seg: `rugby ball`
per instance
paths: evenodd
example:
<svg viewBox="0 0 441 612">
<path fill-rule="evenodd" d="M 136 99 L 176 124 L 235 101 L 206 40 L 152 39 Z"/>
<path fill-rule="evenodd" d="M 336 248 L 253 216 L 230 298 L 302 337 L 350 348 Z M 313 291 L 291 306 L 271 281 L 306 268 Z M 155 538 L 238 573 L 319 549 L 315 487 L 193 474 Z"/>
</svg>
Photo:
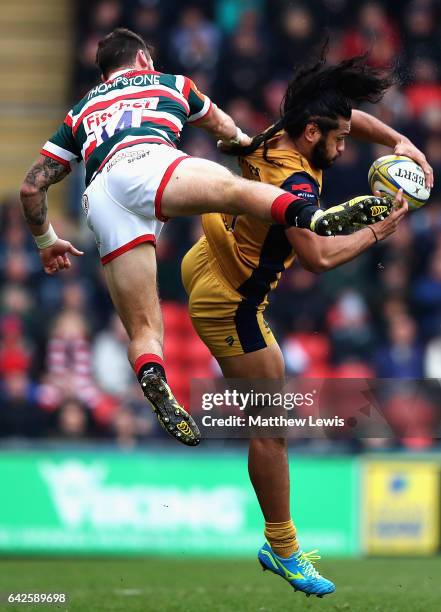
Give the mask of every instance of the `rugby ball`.
<svg viewBox="0 0 441 612">
<path fill-rule="evenodd" d="M 379 158 L 373 162 L 369 170 L 368 177 L 369 184 L 373 193 L 377 191 L 391 195 L 395 195 L 401 187 L 403 190 L 403 194 L 409 204 L 409 209 L 418 209 L 426 203 L 430 196 L 430 191 L 425 184 L 425 176 L 421 167 L 412 160 L 405 156 L 388 155 Z"/>
</svg>

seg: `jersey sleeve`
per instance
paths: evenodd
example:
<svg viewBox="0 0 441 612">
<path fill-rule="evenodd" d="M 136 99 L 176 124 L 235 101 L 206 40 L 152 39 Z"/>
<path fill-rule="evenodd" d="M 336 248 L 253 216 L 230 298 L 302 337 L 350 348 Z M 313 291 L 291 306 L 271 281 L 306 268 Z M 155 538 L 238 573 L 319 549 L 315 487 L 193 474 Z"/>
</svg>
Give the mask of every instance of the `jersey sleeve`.
<svg viewBox="0 0 441 612">
<path fill-rule="evenodd" d="M 73 136 L 72 129 L 72 112 L 71 110 L 61 125 L 58 129 L 43 146 L 40 153 L 57 161 L 69 169 L 71 169 L 70 165 L 72 161 L 81 161 L 81 154 L 78 146 Z"/>
<path fill-rule="evenodd" d="M 185 76 L 184 94 L 188 102 L 190 111 L 189 112 L 188 122 L 194 124 L 204 119 L 211 109 L 212 103 L 209 97 L 200 92 L 192 80 Z"/>
<path fill-rule="evenodd" d="M 281 188 L 300 199 L 307 201 L 309 203 L 319 205 L 319 185 L 307 172 L 295 172 L 285 180 L 281 186 Z"/>
</svg>

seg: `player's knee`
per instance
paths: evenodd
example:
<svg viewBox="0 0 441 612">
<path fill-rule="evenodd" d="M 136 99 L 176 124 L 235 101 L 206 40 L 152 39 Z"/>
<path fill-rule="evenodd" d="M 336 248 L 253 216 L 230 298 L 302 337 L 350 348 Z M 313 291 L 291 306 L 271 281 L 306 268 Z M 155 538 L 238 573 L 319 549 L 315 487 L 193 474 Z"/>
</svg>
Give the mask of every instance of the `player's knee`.
<svg viewBox="0 0 441 612">
<path fill-rule="evenodd" d="M 163 325 L 162 318 L 157 316 L 153 313 L 144 313 L 134 321 L 132 321 L 130 332 L 130 341 L 137 341 L 141 339 L 155 341 L 162 343 L 163 337 Z"/>
<path fill-rule="evenodd" d="M 230 196 L 232 201 L 235 202 L 240 198 L 243 187 L 244 179 L 233 174 L 228 178 L 230 178 L 228 186 Z"/>
<path fill-rule="evenodd" d="M 220 192 L 222 196 L 223 203 L 229 206 L 231 210 L 229 212 L 233 213 L 237 212 L 236 207 L 240 199 L 241 179 L 235 175 L 227 171 L 221 178 Z"/>
</svg>

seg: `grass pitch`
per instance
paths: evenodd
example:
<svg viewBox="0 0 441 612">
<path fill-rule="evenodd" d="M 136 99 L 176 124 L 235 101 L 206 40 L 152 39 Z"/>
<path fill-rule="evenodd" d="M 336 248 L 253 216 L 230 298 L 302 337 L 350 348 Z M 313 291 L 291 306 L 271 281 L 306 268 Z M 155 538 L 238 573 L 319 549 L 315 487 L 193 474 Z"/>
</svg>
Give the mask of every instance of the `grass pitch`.
<svg viewBox="0 0 441 612">
<path fill-rule="evenodd" d="M 141 612 L 283 612 L 287 611 L 376 612 L 441 612 L 441 559 L 329 560 L 321 562 L 319 568 L 323 574 L 336 582 L 337 590 L 335 594 L 319 599 L 294 592 L 282 579 L 268 572 L 262 572 L 257 562 L 250 560 L 222 560 L 149 558 L 151 559 L 50 559 L 0 559 L 1 611 L 58 610 L 73 612 L 104 612 L 108 611 Z M 5 603 L 9 592 L 65 592 L 69 598 L 68 604 L 34 605 Z"/>
</svg>

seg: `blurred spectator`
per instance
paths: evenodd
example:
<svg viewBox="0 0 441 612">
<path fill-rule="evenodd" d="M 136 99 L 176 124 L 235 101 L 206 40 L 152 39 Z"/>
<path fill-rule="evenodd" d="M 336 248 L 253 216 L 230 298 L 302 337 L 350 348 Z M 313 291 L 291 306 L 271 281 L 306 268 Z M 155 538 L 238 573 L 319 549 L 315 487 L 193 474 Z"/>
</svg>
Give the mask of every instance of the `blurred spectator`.
<svg viewBox="0 0 441 612">
<path fill-rule="evenodd" d="M 112 432 L 117 445 L 122 448 L 130 448 L 135 446 L 137 442 L 136 436 L 137 432 L 136 423 L 133 412 L 127 407 L 122 407 L 115 413 L 112 425 Z"/>
<path fill-rule="evenodd" d="M 355 356 L 365 360 L 369 358 L 373 342 L 373 336 L 368 309 L 362 295 L 351 289 L 345 289 L 327 314 L 327 322 L 329 333 L 339 361 L 351 357 Z"/>
<path fill-rule="evenodd" d="M 306 270 L 299 265 L 295 265 L 282 276 L 278 287 L 271 299 L 271 308 L 268 314 L 271 318 L 272 326 L 275 330 L 284 335 L 288 332 L 296 331 L 301 332 L 313 332 L 324 328 L 323 313 L 326 301 L 318 276 Z"/>
<path fill-rule="evenodd" d="M 414 286 L 413 297 L 418 311 L 420 324 L 422 332 L 426 338 L 436 335 L 441 326 L 441 247 L 432 254 L 432 256 L 427 273 L 417 279 Z"/>
<path fill-rule="evenodd" d="M 330 365 L 331 349 L 329 340 L 324 334 L 314 333 L 301 333 L 291 334 L 285 337 L 281 347 L 285 361 L 285 365 L 287 374 L 300 375 L 311 378 L 326 378 L 332 376 L 332 370 Z"/>
<path fill-rule="evenodd" d="M 387 323 L 398 317 L 402 315 L 408 315 L 408 308 L 405 301 L 397 297 L 387 297 L 382 303 L 381 309 L 384 320 Z"/>
<path fill-rule="evenodd" d="M 44 383 L 41 388 L 40 401 L 45 408 L 50 410 L 56 408 L 67 398 L 73 397 L 79 399 L 91 408 L 98 404 L 102 394 L 93 377 L 91 363 L 91 349 L 86 321 L 82 315 L 74 311 L 65 311 L 56 319 L 48 341 L 46 371 L 44 377 Z"/>
<path fill-rule="evenodd" d="M 5 284 L 0 294 L 0 317 L 2 318 L 9 315 L 13 315 L 20 319 L 25 328 L 26 332 L 30 335 L 34 335 L 37 331 L 36 327 L 40 318 L 35 311 L 34 304 L 30 292 L 25 285 L 15 284 Z"/>
<path fill-rule="evenodd" d="M 412 83 L 406 87 L 405 94 L 411 112 L 414 118 L 420 116 L 428 110 L 432 108 L 441 108 L 441 85 L 439 82 L 438 67 L 434 60 L 428 57 L 416 57 L 411 64 Z"/>
<path fill-rule="evenodd" d="M 75 78 L 76 87 L 72 94 L 75 100 L 82 98 L 91 88 L 99 82 L 100 74 L 95 62 L 97 46 L 100 37 L 97 35 L 91 35 L 81 42 L 78 55 L 78 60 L 75 72 L 76 77 Z"/>
<path fill-rule="evenodd" d="M 251 135 L 253 135 L 267 128 L 269 124 L 262 113 L 257 112 L 249 100 L 243 97 L 232 98 L 225 110 L 230 114 L 237 124 L 242 126 L 245 131 Z M 275 115 L 277 115 L 278 110 L 277 108 Z M 231 157 L 229 161 L 231 162 Z"/>
<path fill-rule="evenodd" d="M 230 98 L 243 97 L 250 101 L 258 108 L 262 104 L 260 89 L 267 77 L 268 71 L 268 49 L 265 43 L 265 39 L 260 30 L 258 17 L 256 13 L 249 12 L 244 14 L 238 27 L 228 40 L 219 70 L 220 78 L 217 84 L 217 98 L 224 106 Z"/>
<path fill-rule="evenodd" d="M 367 379 L 376 377 L 374 369 L 361 359 L 353 358 L 347 358 L 340 363 L 332 370 L 331 376 L 335 378 L 358 379 Z"/>
<path fill-rule="evenodd" d="M 122 14 L 122 3 L 118 0 L 100 0 L 96 5 L 92 13 L 91 27 L 94 33 L 100 36 L 105 35 L 116 27 L 120 25 Z"/>
<path fill-rule="evenodd" d="M 441 106 L 439 110 L 440 122 L 440 128 L 438 133 L 431 136 L 427 139 L 425 150 L 426 150 L 428 159 L 430 159 L 432 165 L 434 169 L 434 173 L 436 177 L 441 176 Z M 432 192 L 432 197 L 438 193 L 440 193 L 440 187 L 435 186 Z"/>
<path fill-rule="evenodd" d="M 426 349 L 424 361 L 424 373 L 425 377 L 430 378 L 441 379 L 441 334 L 431 339 L 428 343 Z"/>
<path fill-rule="evenodd" d="M 64 401 L 57 411 L 57 432 L 64 438 L 72 440 L 76 440 L 85 439 L 91 433 L 88 426 L 88 412 L 86 407 L 80 400 L 73 398 L 71 398 Z"/>
<path fill-rule="evenodd" d="M 402 129 L 410 119 L 410 110 L 408 101 L 405 95 L 396 83 L 387 91 L 381 101 L 376 104 L 368 104 L 364 105 L 365 110 L 378 118 L 387 124 L 396 126 Z M 383 146 L 379 152 L 376 146 L 371 147 L 372 159 L 379 157 L 385 152 Z"/>
<path fill-rule="evenodd" d="M 421 390 L 417 384 L 411 382 L 400 384 L 396 391 L 386 403 L 384 407 L 384 415 L 401 443 L 405 446 L 411 449 L 418 450 L 425 449 L 433 445 L 436 434 L 436 427 L 439 421 L 439 415 L 438 411 Z"/>
<path fill-rule="evenodd" d="M 274 79 L 265 84 L 263 88 L 263 97 L 265 108 L 269 115 L 271 121 L 265 123 L 268 124 L 276 120 L 280 117 L 280 112 L 289 80 L 289 76 L 288 79 Z M 265 125 L 260 129 L 249 130 L 250 134 L 261 131 L 269 126 Z"/>
<path fill-rule="evenodd" d="M 178 23 L 171 33 L 169 41 L 169 69 L 173 68 L 174 72 L 187 74 L 197 70 L 208 72 L 215 70 L 218 61 L 221 41 L 220 33 L 215 23 L 208 20 L 197 6 L 188 5 L 182 9 Z"/>
<path fill-rule="evenodd" d="M 414 320 L 406 314 L 402 314 L 389 321 L 387 342 L 377 350 L 375 357 L 376 373 L 379 378 L 413 378 L 418 379 L 423 376 L 423 351 L 417 337 L 417 329 Z"/>
<path fill-rule="evenodd" d="M 392 295 L 395 297 L 406 298 L 409 279 L 409 263 L 404 259 L 394 257 L 394 259 L 385 263 L 380 277 L 382 288 L 385 292 L 386 295 Z"/>
<path fill-rule="evenodd" d="M 398 54 L 401 46 L 399 34 L 395 23 L 389 18 L 383 6 L 380 2 L 367 1 L 363 3 L 359 11 L 356 26 L 349 29 L 343 38 L 341 51 L 344 58 L 362 54 L 369 51 L 369 63 L 374 66 L 388 68 L 390 68 Z"/>
<path fill-rule="evenodd" d="M 24 371 L 17 370 L 5 373 L 2 377 L 1 389 L 0 414 L 0 437 L 18 437 L 23 436 L 31 438 L 35 438 L 39 437 L 44 433 L 46 424 L 46 415 L 39 409 L 36 399 L 35 387 L 30 379 Z"/>
<path fill-rule="evenodd" d="M 161 16 L 158 4 L 146 3 L 136 7 L 132 19 L 131 28 L 144 38 L 144 39 L 151 48 L 152 57 L 156 69 L 165 69 L 164 63 L 166 58 L 163 56 L 165 45 L 164 29 L 161 25 Z"/>
<path fill-rule="evenodd" d="M 336 35 L 340 34 L 340 30 L 345 27 L 346 27 L 351 17 L 350 4 L 353 4 L 348 0 L 323 0 L 323 5 L 319 8 L 323 10 L 325 17 L 325 22 L 327 26 L 332 28 L 332 32 Z"/>
<path fill-rule="evenodd" d="M 142 403 L 130 402 L 123 405 L 114 415 L 111 425 L 111 433 L 114 438 L 117 445 L 122 448 L 131 448 L 139 444 L 139 442 L 151 436 L 159 431 L 163 433 L 155 417 L 144 401 Z"/>
<path fill-rule="evenodd" d="M 98 334 L 95 338 L 92 349 L 92 357 L 94 376 L 99 386 L 106 392 L 112 395 L 122 397 L 127 394 L 129 387 L 134 380 L 134 374 L 127 359 L 128 336 L 119 317 L 115 313 L 112 317 L 108 327 Z"/>
<path fill-rule="evenodd" d="M 263 0 L 215 0 L 216 10 L 216 20 L 219 25 L 225 32 L 230 33 L 236 29 L 244 13 L 249 12 L 261 12 Z"/>
<path fill-rule="evenodd" d="M 301 59 L 306 59 L 317 44 L 318 38 L 317 28 L 313 13 L 307 4 L 295 3 L 287 6 L 280 16 L 279 29 L 279 34 L 275 41 L 275 63 L 276 73 L 281 72 L 288 76 L 299 63 Z"/>
<path fill-rule="evenodd" d="M 404 21 L 403 36 L 403 50 L 408 64 L 413 58 L 422 57 L 428 57 L 432 59 L 436 62 L 440 61 L 441 57 L 440 53 L 441 49 L 439 38 L 436 27 L 437 25 L 437 17 L 435 7 L 435 3 L 430 0 L 412 0 L 403 12 Z"/>
<path fill-rule="evenodd" d="M 26 374 L 30 367 L 32 356 L 32 348 L 29 341 L 23 336 L 23 324 L 20 318 L 16 315 L 10 314 L 0 319 L 0 375 L 4 375 L 11 372 L 21 372 Z"/>
</svg>

